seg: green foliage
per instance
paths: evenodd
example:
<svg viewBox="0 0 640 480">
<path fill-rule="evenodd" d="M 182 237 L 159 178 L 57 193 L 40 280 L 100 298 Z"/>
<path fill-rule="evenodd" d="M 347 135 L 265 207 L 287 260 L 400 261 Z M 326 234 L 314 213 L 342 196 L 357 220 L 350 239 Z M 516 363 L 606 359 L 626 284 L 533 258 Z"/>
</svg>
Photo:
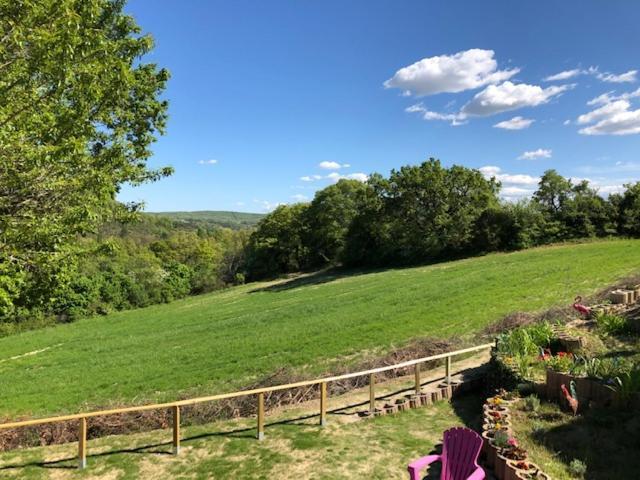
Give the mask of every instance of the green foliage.
<svg viewBox="0 0 640 480">
<path fill-rule="evenodd" d="M 142 34 L 132 18 L 122 13 L 123 2 L 107 0 L 46 0 L 35 2 L 0 0 L 0 35 L 3 39 L 0 54 L 1 73 L 0 90 L 0 265 L 8 265 L 0 274 L 0 315 L 16 317 L 24 309 L 48 312 L 60 304 L 59 293 L 68 289 L 78 247 L 76 237 L 93 231 L 107 220 L 128 218 L 139 206 L 117 204 L 114 199 L 122 183 L 138 184 L 158 179 L 171 173 L 171 169 L 149 170 L 146 163 L 154 137 L 164 131 L 167 103 L 159 98 L 168 78 L 168 71 L 140 60 L 154 46 L 151 37 Z M 70 308 L 85 301 L 74 299 Z M 5 279 L 8 270 L 12 279 Z"/>
<path fill-rule="evenodd" d="M 622 373 L 614 379 L 615 390 L 617 391 L 620 397 L 623 402 L 628 402 L 634 394 L 640 393 L 640 365 L 636 364 L 631 370 Z"/>
<path fill-rule="evenodd" d="M 495 432 L 493 439 L 493 443 L 497 448 L 504 449 L 508 447 L 509 445 L 509 441 L 510 437 L 508 433 L 502 430 L 499 430 Z"/>
<path fill-rule="evenodd" d="M 597 327 L 601 334 L 605 335 L 616 335 L 626 333 L 629 329 L 628 323 L 626 319 L 619 315 L 614 314 L 600 313 L 596 318 Z"/>
<path fill-rule="evenodd" d="M 549 357 L 546 361 L 547 367 L 556 372 L 564 373 L 568 373 L 573 369 L 575 364 L 574 357 L 571 355 L 556 355 Z"/>
<path fill-rule="evenodd" d="M 573 459 L 569 465 L 569 472 L 574 478 L 583 479 L 587 471 L 587 467 L 586 463 L 578 459 Z"/>
<path fill-rule="evenodd" d="M 536 413 L 539 411 L 540 407 L 540 400 L 537 396 L 533 395 L 530 395 L 524 399 L 524 406 L 525 410 L 529 412 Z"/>
<path fill-rule="evenodd" d="M 498 351 L 506 355 L 513 356 L 530 357 L 538 354 L 540 348 L 548 347 L 554 335 L 551 325 L 547 321 L 518 328 L 502 334 L 498 338 Z"/>
<path fill-rule="evenodd" d="M 209 230 L 221 227 L 235 229 L 245 229 L 255 227 L 260 220 L 266 215 L 262 214 L 228 211 L 196 211 L 192 212 L 145 212 L 144 215 L 169 219 L 181 229 L 186 229 L 191 228 L 195 230 L 202 228 Z"/>
</svg>

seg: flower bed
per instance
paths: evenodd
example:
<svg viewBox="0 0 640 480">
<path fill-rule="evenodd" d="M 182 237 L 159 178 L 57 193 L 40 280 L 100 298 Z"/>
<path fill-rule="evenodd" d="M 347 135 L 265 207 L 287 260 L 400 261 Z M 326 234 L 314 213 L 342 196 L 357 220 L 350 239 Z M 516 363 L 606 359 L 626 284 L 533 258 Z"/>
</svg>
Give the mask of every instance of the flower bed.
<svg viewBox="0 0 640 480">
<path fill-rule="evenodd" d="M 520 447 L 512 432 L 510 408 L 518 399 L 514 393 L 501 390 L 498 394 L 487 399 L 483 407 L 483 417 L 482 436 L 484 440 L 483 451 L 487 467 L 492 468 L 495 476 L 499 480 L 516 480 L 524 478 L 549 478 L 534 464 L 528 460 L 526 450 Z"/>
</svg>

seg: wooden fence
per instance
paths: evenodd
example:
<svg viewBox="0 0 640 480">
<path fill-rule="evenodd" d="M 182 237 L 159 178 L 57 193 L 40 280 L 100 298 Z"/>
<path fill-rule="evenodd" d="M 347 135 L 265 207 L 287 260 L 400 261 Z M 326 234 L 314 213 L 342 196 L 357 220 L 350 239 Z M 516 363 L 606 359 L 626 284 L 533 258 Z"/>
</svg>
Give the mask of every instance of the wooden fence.
<svg viewBox="0 0 640 480">
<path fill-rule="evenodd" d="M 257 438 L 261 441 L 264 437 L 264 421 L 265 417 L 264 400 L 265 393 L 308 386 L 320 385 L 320 425 L 325 425 L 327 420 L 326 414 L 327 406 L 327 383 L 368 375 L 369 379 L 369 411 L 373 412 L 375 408 L 376 397 L 375 392 L 375 378 L 376 374 L 401 368 L 414 367 L 415 379 L 415 390 L 418 395 L 421 390 L 420 365 L 426 362 L 445 359 L 445 382 L 450 384 L 452 357 L 489 349 L 495 345 L 492 343 L 459 350 L 411 360 L 396 364 L 357 372 L 287 384 L 188 399 L 171 402 L 127 407 L 51 417 L 19 421 L 0 424 L 0 430 L 55 423 L 75 420 L 79 420 L 78 462 L 80 468 L 86 468 L 87 444 L 87 427 L 88 419 L 95 417 L 160 409 L 170 409 L 172 413 L 173 443 L 173 453 L 178 454 L 180 450 L 180 407 L 213 401 L 255 395 L 257 399 Z"/>
</svg>

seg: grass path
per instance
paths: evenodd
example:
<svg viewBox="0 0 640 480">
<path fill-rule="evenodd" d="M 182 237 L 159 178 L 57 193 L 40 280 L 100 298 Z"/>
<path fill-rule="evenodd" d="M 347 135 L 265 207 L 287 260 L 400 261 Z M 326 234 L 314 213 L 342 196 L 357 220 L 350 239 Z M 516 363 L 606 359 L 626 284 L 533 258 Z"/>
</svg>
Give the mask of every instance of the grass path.
<svg viewBox="0 0 640 480">
<path fill-rule="evenodd" d="M 236 390 L 285 366 L 311 377 L 381 354 L 419 337 L 471 336 L 510 311 L 533 311 L 569 302 L 577 292 L 586 295 L 640 270 L 640 240 L 614 240 L 542 248 L 507 254 L 497 254 L 428 266 L 340 276 L 330 273 L 281 284 L 252 284 L 168 304 L 88 319 L 70 324 L 0 339 L 0 417 L 39 416 L 111 405 L 173 400 L 180 397 Z"/>
</svg>

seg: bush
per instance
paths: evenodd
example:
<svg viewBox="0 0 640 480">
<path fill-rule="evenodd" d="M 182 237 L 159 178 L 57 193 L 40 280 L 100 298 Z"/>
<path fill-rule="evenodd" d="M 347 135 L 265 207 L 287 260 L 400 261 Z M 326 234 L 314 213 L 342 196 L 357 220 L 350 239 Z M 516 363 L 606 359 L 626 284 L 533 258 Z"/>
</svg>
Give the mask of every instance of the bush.
<svg viewBox="0 0 640 480">
<path fill-rule="evenodd" d="M 538 397 L 534 395 L 529 395 L 531 396 L 526 397 L 524 401 L 524 409 L 529 412 L 536 413 L 539 411 L 540 405 L 540 401 Z"/>
<path fill-rule="evenodd" d="M 605 335 L 615 335 L 622 334 L 628 331 L 629 327 L 627 322 L 625 318 L 621 316 L 613 314 L 599 314 L 596 318 L 597 326 L 601 333 Z"/>
<path fill-rule="evenodd" d="M 569 470 L 572 476 L 576 478 L 583 479 L 587 471 L 587 467 L 585 463 L 579 459 L 575 459 L 570 462 L 569 466 Z"/>
</svg>

